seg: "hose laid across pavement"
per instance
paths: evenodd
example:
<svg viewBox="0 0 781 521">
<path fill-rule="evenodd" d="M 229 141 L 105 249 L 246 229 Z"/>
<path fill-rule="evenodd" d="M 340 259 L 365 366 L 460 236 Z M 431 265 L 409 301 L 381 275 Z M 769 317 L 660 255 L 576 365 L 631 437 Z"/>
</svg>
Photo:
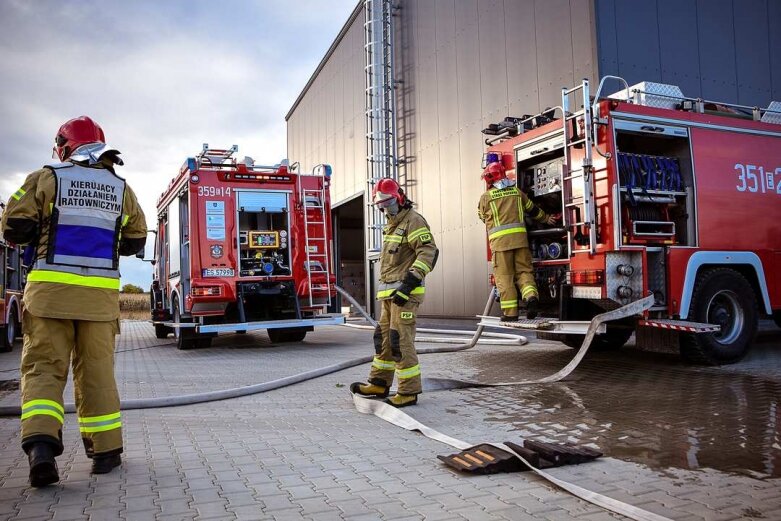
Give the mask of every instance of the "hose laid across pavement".
<svg viewBox="0 0 781 521">
<path fill-rule="evenodd" d="M 122 400 L 120 410 L 160 408 L 205 403 L 258 394 L 313 379 L 372 361 L 373 354 L 267 382 L 242 387 L 202 393 L 168 397 Z M 434 378 L 423 379 L 425 390 L 441 390 L 474 387 L 502 386 L 547 383 L 562 380 L 574 370 L 586 354 L 599 326 L 604 322 L 630 316 L 650 307 L 654 301 L 653 295 L 620 308 L 599 315 L 592 320 L 579 351 L 570 363 L 554 374 L 538 380 L 489 384 L 466 380 Z M 583 500 L 638 521 L 669 521 L 668 519 L 612 498 L 583 488 L 555 477 L 528 464 L 526 460 L 504 444 L 493 444 L 518 458 L 542 478 Z M 359 412 L 375 415 L 389 422 L 409 430 L 415 430 L 430 438 L 461 449 L 467 448 L 471 445 L 431 429 L 398 409 L 382 402 L 353 395 L 354 404 Z M 430 354 L 462 351 L 475 347 L 485 327 L 480 324 L 468 342 L 457 346 L 420 348 L 416 351 L 420 354 Z M 21 407 L 0 407 L 0 417 L 20 416 Z M 487 300 L 483 315 L 489 315 L 494 299 L 492 293 Z M 65 413 L 75 413 L 75 404 L 69 403 L 65 405 Z M 353 300 L 358 309 L 372 322 L 371 317 Z M 341 288 L 337 288 L 344 295 L 348 295 Z"/>
<path fill-rule="evenodd" d="M 150 409 L 199 404 L 253 395 L 285 387 L 330 374 L 346 369 L 371 362 L 374 355 L 368 355 L 297 374 L 262 383 L 240 387 L 201 393 L 163 397 L 130 399 L 121 401 L 120 410 Z M 419 354 L 443 353 L 464 350 L 474 346 L 483 331 L 483 326 L 479 326 L 473 335 L 470 341 L 464 344 L 451 347 L 433 347 L 417 349 Z M 21 413 L 21 406 L 2 406 L 0 410 L 0 417 L 19 417 Z M 74 403 L 65 403 L 64 408 L 66 413 L 73 413 L 77 411 Z M 487 303 L 484 314 L 488 313 L 492 304 L 492 296 Z"/>
</svg>

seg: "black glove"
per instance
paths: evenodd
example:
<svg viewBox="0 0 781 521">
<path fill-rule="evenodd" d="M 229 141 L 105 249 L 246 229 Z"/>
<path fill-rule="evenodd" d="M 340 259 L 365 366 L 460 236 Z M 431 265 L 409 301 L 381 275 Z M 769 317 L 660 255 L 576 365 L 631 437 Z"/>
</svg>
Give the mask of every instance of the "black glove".
<svg viewBox="0 0 781 521">
<path fill-rule="evenodd" d="M 414 275 L 410 272 L 405 277 L 400 286 L 396 289 L 392 295 L 393 303 L 398 306 L 404 306 L 409 300 L 409 298 L 413 290 L 421 284 L 421 281 Z"/>
</svg>

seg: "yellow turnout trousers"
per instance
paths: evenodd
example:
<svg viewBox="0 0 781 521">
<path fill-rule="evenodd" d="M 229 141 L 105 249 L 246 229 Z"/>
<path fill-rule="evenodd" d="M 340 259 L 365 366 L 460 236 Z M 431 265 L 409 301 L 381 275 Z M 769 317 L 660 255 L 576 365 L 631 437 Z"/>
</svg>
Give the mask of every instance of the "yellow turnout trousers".
<svg viewBox="0 0 781 521">
<path fill-rule="evenodd" d="M 495 282 L 500 298 L 500 306 L 504 316 L 518 316 L 518 293 L 516 286 L 521 289 L 521 300 L 525 301 L 532 297 L 539 297 L 533 272 L 531 251 L 527 246 L 505 251 L 497 251 L 493 253 L 493 266 Z"/>
<path fill-rule="evenodd" d="M 402 307 L 393 304 L 392 299 L 381 300 L 382 305 L 381 318 L 375 329 L 374 337 L 375 355 L 370 372 L 369 383 L 390 388 L 393 382 L 395 374 L 399 378 L 397 392 L 406 395 L 416 395 L 422 392 L 420 367 L 414 344 L 414 340 L 416 332 L 416 313 L 419 304 L 411 299 Z"/>
<path fill-rule="evenodd" d="M 24 311 L 24 343 L 21 364 L 21 383 L 22 405 L 21 427 L 23 447 L 39 441 L 48 442 L 58 447 L 56 454 L 62 453 L 62 429 L 64 417 L 63 394 L 72 360 L 75 394 L 80 432 L 88 456 L 121 453 L 122 439 L 119 398 L 114 375 L 114 358 L 115 336 L 119 332 L 118 321 L 94 321 L 59 319 L 37 317 Z"/>
</svg>

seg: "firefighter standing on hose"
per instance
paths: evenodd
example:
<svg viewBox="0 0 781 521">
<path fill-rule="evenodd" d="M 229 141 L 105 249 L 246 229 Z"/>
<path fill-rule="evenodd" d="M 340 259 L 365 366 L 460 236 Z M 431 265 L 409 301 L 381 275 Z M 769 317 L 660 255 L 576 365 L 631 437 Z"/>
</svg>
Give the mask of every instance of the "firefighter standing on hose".
<svg viewBox="0 0 781 521">
<path fill-rule="evenodd" d="M 118 151 L 106 146 L 103 130 L 87 116 L 68 120 L 58 131 L 54 150 L 61 163 L 48 165 L 28 176 L 23 185 L 10 199 L 2 219 L 2 233 L 7 240 L 19 244 L 33 245 L 35 256 L 24 293 L 24 343 L 21 366 L 22 413 L 21 417 L 22 447 L 29 459 L 31 485 L 38 488 L 59 480 L 55 457 L 63 453 L 62 430 L 64 417 L 63 392 L 72 360 L 79 427 L 87 455 L 92 459 L 92 474 L 106 474 L 121 463 L 122 442 L 120 404 L 114 376 L 114 354 L 115 336 L 119 331 L 119 255 L 132 255 L 143 249 L 146 239 L 145 218 L 132 190 L 114 171 L 114 166 L 123 164 Z"/>
<path fill-rule="evenodd" d="M 499 162 L 492 162 L 485 167 L 482 177 L 492 187 L 482 194 L 478 206 L 478 217 L 486 224 L 492 257 L 495 282 L 499 294 L 502 313 L 501 321 L 511 322 L 519 319 L 518 287 L 521 292 L 521 298 L 526 304 L 527 318 L 532 319 L 537 316 L 538 310 L 539 296 L 534 277 L 531 252 L 529 246 L 525 224 L 526 215 L 541 223 L 554 224 L 560 219 L 559 215 L 548 215 L 534 204 L 507 176 L 505 167 Z"/>
<path fill-rule="evenodd" d="M 439 253 L 426 220 L 412 208 L 412 204 L 396 181 L 386 177 L 377 183 L 373 192 L 373 203 L 386 215 L 388 223 L 383 230 L 383 245 L 380 261 L 379 287 L 376 296 L 382 303 L 381 317 L 373 335 L 375 355 L 367 383 L 356 382 L 351 385 L 351 391 L 357 395 L 387 398 L 395 375 L 399 377 L 397 394 L 384 400 L 397 408 L 416 404 L 418 395 L 422 392 L 421 381 L 421 372 L 414 344 L 416 329 L 416 313 L 425 293 L 424 278 L 435 267 Z"/>
</svg>

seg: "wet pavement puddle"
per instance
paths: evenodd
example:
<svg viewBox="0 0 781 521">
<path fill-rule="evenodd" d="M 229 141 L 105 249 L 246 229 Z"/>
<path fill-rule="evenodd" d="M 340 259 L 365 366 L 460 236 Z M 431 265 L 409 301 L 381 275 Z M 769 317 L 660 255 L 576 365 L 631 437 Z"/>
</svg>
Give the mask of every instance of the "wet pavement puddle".
<svg viewBox="0 0 781 521">
<path fill-rule="evenodd" d="M 677 468 L 688 469 L 709 468 L 761 478 L 781 476 L 781 381 L 750 375 L 722 372 L 717 368 L 692 368 L 679 363 L 676 358 L 629 351 L 617 353 L 614 358 L 601 354 L 586 360 L 566 382 L 546 385 L 473 389 L 464 392 L 467 402 L 484 410 L 484 421 L 508 424 L 521 436 L 547 441 L 569 442 L 596 446 L 608 456 L 643 464 L 655 469 Z M 475 361 L 480 381 L 495 381 L 523 362 L 519 355 L 493 354 Z M 535 358 L 517 379 L 526 379 L 535 362 L 548 367 L 552 361 Z M 566 360 L 572 353 L 552 353 L 555 360 Z"/>
</svg>

